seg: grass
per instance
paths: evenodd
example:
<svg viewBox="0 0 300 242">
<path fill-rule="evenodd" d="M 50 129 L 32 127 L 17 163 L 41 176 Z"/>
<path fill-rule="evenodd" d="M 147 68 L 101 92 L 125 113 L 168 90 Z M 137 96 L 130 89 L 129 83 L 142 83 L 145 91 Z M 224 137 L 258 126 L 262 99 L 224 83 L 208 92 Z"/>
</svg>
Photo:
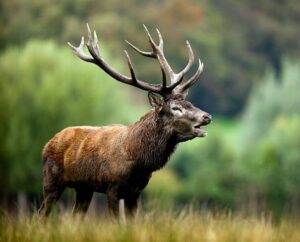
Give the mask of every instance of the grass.
<svg viewBox="0 0 300 242">
<path fill-rule="evenodd" d="M 166 242 L 170 241 L 174 242 L 178 241 L 191 242 L 195 241 L 200 242 L 257 242 L 287 242 L 300 241 L 300 222 L 290 219 L 283 219 L 275 223 L 269 218 L 264 217 L 259 218 L 255 217 L 247 217 L 239 215 L 202 213 L 184 210 L 178 214 L 171 212 L 162 212 L 146 213 L 134 219 L 126 222 L 128 224 L 121 224 L 117 221 L 103 217 L 92 217 L 88 216 L 83 219 L 79 216 L 73 216 L 66 214 L 50 217 L 48 220 L 41 222 L 36 218 L 22 217 L 17 218 L 10 216 L 2 216 L 0 223 L 0 242 L 36 242 L 40 241 L 47 242 L 57 242 L 61 241 L 68 242 L 111 242 L 115 241 L 126 242 L 139 242 L 162 241 Z"/>
</svg>

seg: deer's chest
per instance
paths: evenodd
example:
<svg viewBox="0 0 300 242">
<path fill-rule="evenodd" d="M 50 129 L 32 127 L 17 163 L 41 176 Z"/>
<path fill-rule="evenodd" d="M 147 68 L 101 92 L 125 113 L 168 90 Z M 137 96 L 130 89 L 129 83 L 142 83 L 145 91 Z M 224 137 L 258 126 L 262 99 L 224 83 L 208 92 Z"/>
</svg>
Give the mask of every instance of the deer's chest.
<svg viewBox="0 0 300 242">
<path fill-rule="evenodd" d="M 119 194 L 122 198 L 122 196 L 126 196 L 134 194 L 139 194 L 147 185 L 151 177 L 151 172 L 140 170 L 135 170 L 128 174 L 129 175 L 125 178 L 124 176 L 124 180 L 120 181 L 119 186 Z"/>
</svg>

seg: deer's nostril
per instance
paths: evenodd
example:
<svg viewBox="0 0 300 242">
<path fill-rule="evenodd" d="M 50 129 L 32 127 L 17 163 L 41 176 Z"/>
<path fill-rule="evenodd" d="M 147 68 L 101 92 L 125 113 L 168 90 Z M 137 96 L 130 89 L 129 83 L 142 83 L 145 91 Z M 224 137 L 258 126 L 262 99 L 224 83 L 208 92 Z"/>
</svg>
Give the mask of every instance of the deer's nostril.
<svg viewBox="0 0 300 242">
<path fill-rule="evenodd" d="M 210 123 L 212 119 L 212 116 L 209 114 L 204 114 L 203 117 L 204 121 L 208 123 Z"/>
</svg>

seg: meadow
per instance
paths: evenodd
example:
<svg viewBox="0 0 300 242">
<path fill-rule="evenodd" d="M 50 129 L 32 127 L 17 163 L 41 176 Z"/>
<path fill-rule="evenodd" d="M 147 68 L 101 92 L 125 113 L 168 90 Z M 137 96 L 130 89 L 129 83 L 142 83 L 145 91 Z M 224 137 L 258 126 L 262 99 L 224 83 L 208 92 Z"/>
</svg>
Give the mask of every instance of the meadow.
<svg viewBox="0 0 300 242">
<path fill-rule="evenodd" d="M 104 1 L 82 0 L 43 1 L 3 0 L 0 4 L 0 220 L 0 242 L 44 242 L 147 241 L 269 242 L 286 242 L 300 241 L 300 107 L 300 52 L 299 29 L 300 1 L 294 0 L 277 1 L 275 5 L 273 0 L 233 1 L 170 0 L 154 1 L 129 0 L 123 3 L 117 0 Z M 201 58 L 205 65 L 205 70 L 201 78 L 190 91 L 188 98 L 194 105 L 213 115 L 213 123 L 205 128 L 209 134 L 205 139 L 196 139 L 180 144 L 165 168 L 155 173 L 143 194 L 145 211 L 125 224 L 91 210 L 85 218 L 70 215 L 68 209 L 52 214 L 47 221 L 39 221 L 36 216 L 28 212 L 40 205 L 42 198 L 42 172 L 41 151 L 48 140 L 65 127 L 84 125 L 102 126 L 117 123 L 129 125 L 135 122 L 151 108 L 146 93 L 114 81 L 105 73 L 94 66 L 82 63 L 67 45 L 68 41 L 78 46 L 82 34 L 86 37 L 86 22 L 98 32 L 102 56 L 111 66 L 125 75 L 130 75 L 122 51 L 128 50 L 138 77 L 150 83 L 160 83 L 161 74 L 158 64 L 135 54 L 123 43 L 125 39 L 145 50 L 149 48 L 142 24 L 146 24 L 156 40 L 155 28 L 160 29 L 165 41 L 165 52 L 175 72 L 186 66 L 187 56 L 185 40 L 189 40 L 196 58 Z M 62 197 L 62 201 L 71 206 L 73 192 L 67 191 Z M 95 199 L 100 207 L 104 200 Z M 197 208 L 185 207 L 192 203 Z"/>
<path fill-rule="evenodd" d="M 184 209 L 179 212 L 163 212 L 161 211 L 147 212 L 128 221 L 124 224 L 105 216 L 87 216 L 83 218 L 80 216 L 73 216 L 68 213 L 53 216 L 44 221 L 39 221 L 36 216 L 30 217 L 14 217 L 6 215 L 1 217 L 0 226 L 0 242 L 37 242 L 41 241 L 46 242 L 57 242 L 61 241 L 68 242 L 91 242 L 95 241 L 100 242 L 111 242 L 115 241 L 126 242 L 150 242 L 154 241 L 175 242 L 179 241 L 192 242 L 237 242 L 241 241 L 246 242 L 287 242 L 300 241 L 300 222 L 297 220 L 286 218 L 274 221 L 271 216 L 267 215 L 257 216 L 235 215 L 227 213 L 196 212 L 192 209 Z"/>
</svg>

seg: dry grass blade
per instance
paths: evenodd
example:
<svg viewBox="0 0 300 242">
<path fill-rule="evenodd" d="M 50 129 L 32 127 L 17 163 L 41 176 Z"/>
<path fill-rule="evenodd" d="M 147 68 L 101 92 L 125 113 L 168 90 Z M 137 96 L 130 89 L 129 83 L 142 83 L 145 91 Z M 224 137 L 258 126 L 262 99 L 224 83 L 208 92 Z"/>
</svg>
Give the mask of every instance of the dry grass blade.
<svg viewBox="0 0 300 242">
<path fill-rule="evenodd" d="M 126 226 L 121 225 L 118 220 L 114 221 L 108 218 L 94 218 L 75 216 L 69 214 L 65 214 L 61 216 L 51 217 L 45 222 L 40 222 L 35 218 L 22 218 L 18 219 L 7 216 L 1 217 L 0 228 L 0 242 L 35 242 L 42 241 L 44 242 L 57 241 L 69 242 L 102 241 L 108 242 L 113 241 L 128 241 L 132 242 L 143 241 L 180 241 L 199 242 L 203 241 L 212 242 L 230 242 L 234 241 L 255 242 L 300 241 L 299 221 L 295 221 L 287 219 L 283 219 L 278 223 L 274 223 L 269 219 L 227 215 L 221 214 L 213 215 L 209 213 L 203 214 L 185 211 L 177 215 L 171 212 L 156 212 L 148 213 L 131 220 L 127 220 Z"/>
</svg>

